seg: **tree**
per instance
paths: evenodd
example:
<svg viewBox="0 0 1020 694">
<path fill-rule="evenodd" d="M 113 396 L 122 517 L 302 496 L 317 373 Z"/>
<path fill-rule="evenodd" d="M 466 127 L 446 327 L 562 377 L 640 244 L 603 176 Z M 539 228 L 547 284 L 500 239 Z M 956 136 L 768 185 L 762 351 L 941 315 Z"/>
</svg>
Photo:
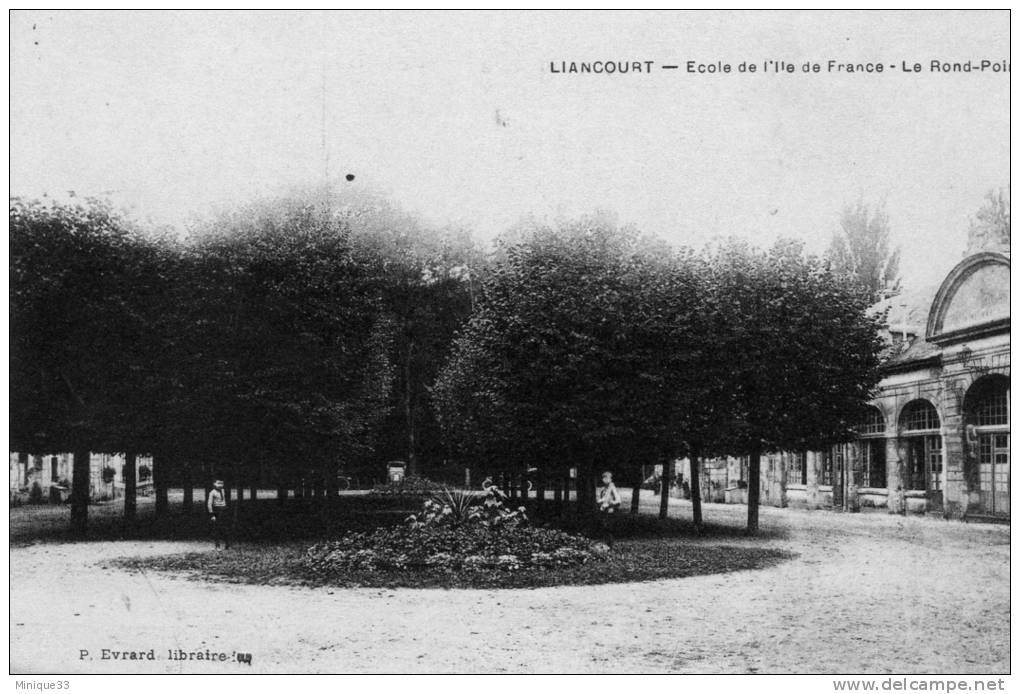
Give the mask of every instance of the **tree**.
<svg viewBox="0 0 1020 694">
<path fill-rule="evenodd" d="M 852 277 L 871 293 L 874 301 L 896 294 L 899 290 L 899 248 L 891 248 L 889 220 L 883 205 L 872 210 L 860 199 L 856 204 L 844 208 L 840 221 L 840 229 L 834 233 L 827 253 L 827 257 L 836 273 L 848 275 Z"/>
<path fill-rule="evenodd" d="M 16 449 L 37 452 L 73 451 L 72 526 L 78 532 L 86 531 L 91 452 L 118 452 L 144 450 L 151 444 L 152 428 L 146 428 L 152 391 L 150 384 L 152 345 L 149 338 L 154 313 L 152 297 L 161 295 L 162 277 L 159 271 L 163 242 L 146 236 L 107 205 L 95 200 L 53 205 L 15 199 L 10 202 L 11 298 L 10 370 L 11 374 L 11 445 Z"/>
<path fill-rule="evenodd" d="M 986 194 L 984 203 L 971 220 L 968 231 L 967 254 L 971 254 L 984 250 L 993 250 L 1008 249 L 1010 244 L 1010 187 L 1002 189 L 990 191 Z"/>
<path fill-rule="evenodd" d="M 260 473 L 271 469 L 283 476 L 311 476 L 315 487 L 332 498 L 340 468 L 371 453 L 373 431 L 385 415 L 392 376 L 388 355 L 393 326 L 383 312 L 380 266 L 351 243 L 348 223 L 325 201 L 277 197 L 225 215 L 194 234 L 189 264 L 195 313 L 187 321 L 187 386 L 179 389 L 178 412 L 185 406 L 191 412 L 183 417 L 200 435 L 187 437 L 195 453 L 233 462 L 234 476 L 254 481 Z"/>
<path fill-rule="evenodd" d="M 880 320 L 867 314 L 872 298 L 871 289 L 827 267 L 820 259 L 805 256 L 799 243 L 780 241 L 766 252 L 733 240 L 712 250 L 709 260 L 714 352 L 712 363 L 703 364 L 702 371 L 713 392 L 705 401 L 711 404 L 712 424 L 704 430 L 714 453 L 750 456 L 748 488 L 748 533 L 757 532 L 760 460 L 762 452 L 785 450 L 809 450 L 853 438 L 853 424 L 860 419 L 879 379 Z"/>
<path fill-rule="evenodd" d="M 380 450 L 387 457 L 407 460 L 407 474 L 422 474 L 426 467 L 433 469 L 444 454 L 429 388 L 434 381 L 456 331 L 463 325 L 470 313 L 474 285 L 485 267 L 485 260 L 467 232 L 457 228 L 436 228 L 427 225 L 380 196 L 369 192 L 332 191 L 326 194 L 334 207 L 341 210 L 351 230 L 352 242 L 378 263 L 383 306 L 394 327 L 390 355 L 395 370 L 389 413 L 379 432 Z"/>
<path fill-rule="evenodd" d="M 442 427 L 455 450 L 491 469 L 536 466 L 559 474 L 573 467 L 579 469 L 579 502 L 591 503 L 598 467 L 612 467 L 637 480 L 642 461 L 672 459 L 680 451 L 684 405 L 694 392 L 682 386 L 694 373 L 683 364 L 699 346 L 697 276 L 690 256 L 678 255 L 603 216 L 591 217 L 553 227 L 538 226 L 504 249 L 487 279 L 470 320 L 459 336 L 435 386 Z"/>
</svg>

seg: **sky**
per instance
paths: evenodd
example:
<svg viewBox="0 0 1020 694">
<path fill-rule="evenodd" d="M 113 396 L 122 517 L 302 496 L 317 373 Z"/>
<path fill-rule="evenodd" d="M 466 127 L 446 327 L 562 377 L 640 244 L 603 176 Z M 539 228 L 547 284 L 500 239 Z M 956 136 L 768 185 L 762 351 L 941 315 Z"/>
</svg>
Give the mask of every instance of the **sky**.
<svg viewBox="0 0 1020 694">
<path fill-rule="evenodd" d="M 550 219 L 602 210 L 677 244 L 698 245 L 718 235 L 736 235 L 766 246 L 780 236 L 803 239 L 811 251 L 824 251 L 847 203 L 885 204 L 907 287 L 936 284 L 963 255 L 968 222 L 989 190 L 1009 186 L 1009 72 L 932 73 L 929 62 L 1009 61 L 1009 12 L 347 13 L 291 12 L 274 13 L 18 11 L 10 17 L 10 186 L 12 196 L 104 195 L 142 219 L 184 227 L 212 211 L 300 185 L 356 186 L 381 192 L 433 224 L 466 226 L 485 241 L 527 216 Z M 606 75 L 553 73 L 550 62 L 655 61 L 651 72 Z M 883 63 L 882 74 L 828 72 L 828 61 Z M 687 73 L 687 61 L 730 64 L 732 73 Z M 796 73 L 762 73 L 766 59 L 792 63 Z M 801 72 L 804 62 L 821 62 L 820 73 Z M 902 63 L 921 64 L 921 72 L 904 73 Z M 737 71 L 741 62 L 758 66 L 755 74 Z"/>
</svg>

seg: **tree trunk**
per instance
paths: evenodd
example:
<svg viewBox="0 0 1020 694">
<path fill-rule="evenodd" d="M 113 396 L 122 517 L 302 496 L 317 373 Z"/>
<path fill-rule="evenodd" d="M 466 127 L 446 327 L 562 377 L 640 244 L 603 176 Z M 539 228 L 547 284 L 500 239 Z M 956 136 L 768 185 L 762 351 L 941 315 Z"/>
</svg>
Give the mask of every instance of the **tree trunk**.
<svg viewBox="0 0 1020 694">
<path fill-rule="evenodd" d="M 155 516 L 158 518 L 166 516 L 169 507 L 168 500 L 166 458 L 162 455 L 158 455 L 154 454 L 152 458 L 152 476 L 155 495 Z"/>
<path fill-rule="evenodd" d="M 583 513 L 588 513 L 593 511 L 595 507 L 596 489 L 597 484 L 594 470 L 594 466 L 589 463 L 583 466 L 578 466 L 577 491 L 577 503 L 579 511 Z"/>
<path fill-rule="evenodd" d="M 757 533 L 759 525 L 758 520 L 758 516 L 760 493 L 760 477 L 761 455 L 760 451 L 754 451 L 750 457 L 749 464 L 747 498 L 747 523 L 746 534 L 752 535 Z"/>
<path fill-rule="evenodd" d="M 324 499 L 326 507 L 331 507 L 339 497 L 339 486 L 337 482 L 337 477 L 336 470 L 327 469 L 323 474 L 323 484 L 325 499 Z"/>
<path fill-rule="evenodd" d="M 73 462 L 71 500 L 71 528 L 74 533 L 80 535 L 86 535 L 91 469 L 91 454 L 88 448 L 82 448 L 74 451 L 73 456 Z"/>
<path fill-rule="evenodd" d="M 286 504 L 288 493 L 287 485 L 282 478 L 278 481 L 277 493 L 277 497 L 278 503 L 282 506 Z"/>
<path fill-rule="evenodd" d="M 545 476 L 540 474 L 537 478 L 535 492 L 536 504 L 536 508 L 541 511 L 544 507 L 545 495 Z"/>
<path fill-rule="evenodd" d="M 632 489 L 631 507 L 630 512 L 633 516 L 639 514 L 640 502 L 640 496 L 641 486 L 643 483 L 643 472 L 641 468 L 639 468 L 635 473 L 634 483 Z"/>
<path fill-rule="evenodd" d="M 699 453 L 696 449 L 692 448 L 690 452 L 690 489 L 693 512 L 693 521 L 696 529 L 700 532 L 703 527 L 701 498 L 700 461 Z"/>
<path fill-rule="evenodd" d="M 668 515 L 669 492 L 671 480 L 671 469 L 673 465 L 672 461 L 664 461 L 662 465 L 663 471 L 661 482 L 661 492 L 659 515 L 659 519 L 666 519 Z"/>
<path fill-rule="evenodd" d="M 405 382 L 404 405 L 405 422 L 407 427 L 407 444 L 408 446 L 406 475 L 420 475 L 416 453 L 416 437 L 414 411 L 412 375 L 412 355 L 414 347 L 413 339 L 408 338 L 407 352 L 405 356 L 404 372 Z"/>
<path fill-rule="evenodd" d="M 129 451 L 126 455 L 126 461 L 123 470 L 123 475 L 125 488 L 124 507 L 124 515 L 126 519 L 135 519 L 137 512 L 137 454 Z"/>
<path fill-rule="evenodd" d="M 515 484 L 515 479 L 513 474 L 507 474 L 506 478 L 507 482 L 507 487 L 506 492 L 510 500 L 516 501 L 517 497 L 517 488 Z"/>
<path fill-rule="evenodd" d="M 241 482 L 241 477 L 239 465 L 235 462 L 233 466 L 232 475 L 234 484 L 236 484 L 237 497 L 236 501 L 232 506 L 232 524 L 235 530 L 236 528 L 240 510 L 240 506 L 243 499 L 243 486 Z M 231 538 L 233 538 L 233 533 L 231 533 Z"/>
<path fill-rule="evenodd" d="M 553 500 L 554 502 L 555 512 L 558 517 L 562 517 L 563 513 L 563 492 L 565 485 L 563 479 L 558 476 L 554 481 Z"/>
<path fill-rule="evenodd" d="M 192 471 L 189 463 L 183 467 L 181 472 L 182 476 L 183 496 L 183 512 L 189 515 L 193 509 L 193 496 L 194 486 L 192 476 Z"/>
<path fill-rule="evenodd" d="M 528 501 L 528 479 L 526 474 L 522 474 L 519 481 L 519 485 L 521 498 L 522 503 Z"/>
</svg>

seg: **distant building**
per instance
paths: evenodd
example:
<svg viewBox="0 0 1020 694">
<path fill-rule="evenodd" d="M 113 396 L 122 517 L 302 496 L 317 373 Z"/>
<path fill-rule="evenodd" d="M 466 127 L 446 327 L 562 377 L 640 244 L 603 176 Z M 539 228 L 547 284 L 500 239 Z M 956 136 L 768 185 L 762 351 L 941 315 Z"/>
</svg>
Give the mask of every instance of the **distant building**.
<svg viewBox="0 0 1020 694">
<path fill-rule="evenodd" d="M 70 484 L 73 477 L 73 456 L 68 453 L 45 455 L 34 455 L 14 452 L 9 455 L 9 497 L 12 503 L 33 501 L 50 502 L 65 501 L 70 492 Z M 124 487 L 123 474 L 126 461 L 124 455 L 94 454 L 90 455 L 90 475 L 89 492 L 91 501 L 101 501 L 122 498 Z M 152 470 L 152 458 L 139 456 L 136 461 L 136 477 L 140 493 L 145 493 L 151 485 L 151 479 L 146 479 L 146 469 Z"/>
</svg>

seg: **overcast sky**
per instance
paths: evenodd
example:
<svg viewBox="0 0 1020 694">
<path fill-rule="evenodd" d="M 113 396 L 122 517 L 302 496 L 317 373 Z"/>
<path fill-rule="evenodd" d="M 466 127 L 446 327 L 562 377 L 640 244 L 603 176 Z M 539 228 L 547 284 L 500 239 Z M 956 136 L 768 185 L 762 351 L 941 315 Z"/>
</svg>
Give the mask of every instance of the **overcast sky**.
<svg viewBox="0 0 1020 694">
<path fill-rule="evenodd" d="M 1002 74 L 931 74 L 928 63 L 1010 59 L 1008 12 L 960 13 L 501 14 L 139 13 L 14 12 L 11 22 L 11 190 L 14 195 L 104 194 L 143 218 L 180 225 L 210 209 L 330 176 L 337 184 L 375 187 L 432 222 L 466 224 L 488 239 L 525 215 L 575 215 L 601 208 L 676 243 L 696 244 L 717 234 L 735 234 L 768 243 L 779 235 L 803 238 L 815 250 L 823 250 L 845 205 L 858 199 L 886 205 L 908 285 L 936 283 L 963 253 L 967 223 L 988 190 L 1009 184 L 1009 78 Z M 656 61 L 651 74 L 605 75 L 552 74 L 550 61 Z M 683 68 L 687 60 L 758 63 L 758 74 L 688 75 Z M 829 74 L 827 60 L 885 63 L 884 74 Z M 795 63 L 797 74 L 760 74 L 765 59 Z M 819 75 L 798 72 L 808 60 L 824 64 Z M 922 63 L 923 73 L 903 74 L 900 62 Z"/>
</svg>

